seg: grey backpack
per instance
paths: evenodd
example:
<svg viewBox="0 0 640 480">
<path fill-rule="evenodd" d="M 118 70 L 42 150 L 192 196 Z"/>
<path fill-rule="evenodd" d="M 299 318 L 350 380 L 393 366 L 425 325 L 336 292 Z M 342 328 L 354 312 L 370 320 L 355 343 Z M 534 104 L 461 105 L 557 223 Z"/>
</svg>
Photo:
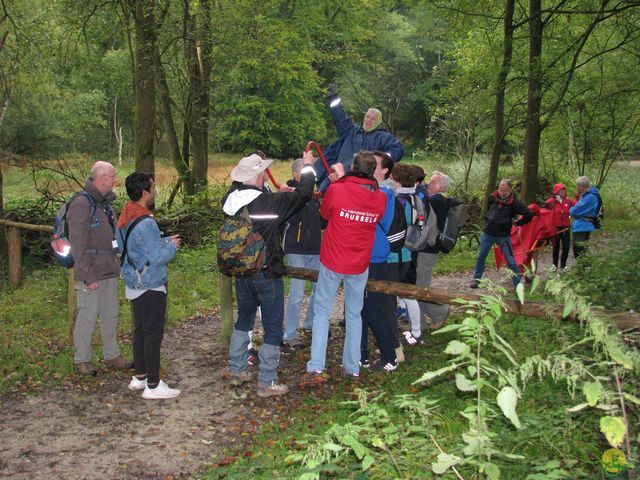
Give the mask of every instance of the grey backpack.
<svg viewBox="0 0 640 480">
<path fill-rule="evenodd" d="M 425 204 L 417 195 L 410 195 L 409 198 L 412 208 L 412 221 L 407 230 L 405 241 L 405 247 L 412 252 L 421 252 L 426 248 L 435 245 L 439 234 L 436 215 L 431 205 L 427 200 Z"/>
</svg>

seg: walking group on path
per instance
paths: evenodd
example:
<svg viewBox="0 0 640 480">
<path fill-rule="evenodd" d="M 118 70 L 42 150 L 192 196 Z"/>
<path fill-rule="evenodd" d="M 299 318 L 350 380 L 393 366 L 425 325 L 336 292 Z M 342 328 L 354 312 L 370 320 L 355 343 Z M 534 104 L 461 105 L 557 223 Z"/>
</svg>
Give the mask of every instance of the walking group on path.
<svg viewBox="0 0 640 480">
<path fill-rule="evenodd" d="M 232 185 L 221 201 L 225 219 L 250 225 L 245 236 L 257 241 L 238 253 L 237 264 L 242 266 L 248 253 L 254 257 L 252 269 L 234 275 L 238 309 L 229 346 L 230 385 L 238 386 L 256 379 L 249 363 L 258 362 L 257 395 L 264 397 L 286 395 L 290 388 L 277 380 L 281 349 L 310 348 L 310 359 L 300 380 L 300 387 L 321 386 L 326 378 L 326 350 L 330 339 L 329 320 L 339 286 L 344 286 L 344 316 L 345 334 L 341 366 L 344 376 L 357 382 L 361 368 L 392 373 L 404 359 L 404 348 L 421 344 L 424 326 L 437 330 L 449 316 L 449 306 L 365 291 L 368 278 L 430 286 L 438 255 L 451 249 L 443 245 L 451 202 L 445 196 L 452 179 L 440 171 L 433 172 L 426 183 L 422 167 L 400 163 L 404 150 L 397 138 L 381 126 L 382 114 L 374 108 L 367 111 L 362 126 L 352 121 L 344 110 L 335 85 L 330 87 L 328 102 L 340 138 L 324 150 L 330 172 L 309 151 L 292 163 L 292 179 L 273 193 L 267 188 L 270 161 L 260 150 L 240 160 L 231 173 Z M 105 364 L 111 368 L 135 370 L 128 388 L 142 391 L 143 399 L 174 399 L 181 391 L 168 386 L 160 377 L 160 350 L 166 321 L 168 264 L 173 260 L 180 245 L 179 235 L 164 238 L 152 214 L 156 190 L 153 174 L 134 172 L 124 182 L 130 200 L 124 207 L 118 220 L 111 207 L 116 170 L 109 162 L 95 162 L 82 195 L 75 195 L 68 207 L 68 237 L 75 264 L 77 311 L 74 333 L 76 373 L 95 376 L 96 372 L 91 362 L 91 338 L 100 317 Z M 557 184 L 545 206 L 552 213 L 553 268 L 565 270 L 572 224 L 575 257 L 583 252 L 603 204 L 597 191 L 585 176 L 577 179 L 578 199 L 569 199 L 564 184 Z M 522 269 L 514 257 L 511 229 L 525 226 L 538 214 L 515 197 L 511 180 L 504 179 L 490 197 L 471 287 L 480 288 L 486 260 L 492 246 L 497 245 L 513 274 L 514 286 L 522 280 Z M 122 357 L 116 338 L 118 315 L 118 275 L 124 279 L 126 298 L 131 301 L 134 325 L 132 363 Z M 310 346 L 298 334 L 300 311 L 305 292 L 305 280 L 291 279 L 286 314 L 284 296 L 285 259 L 288 265 L 318 270 L 318 281 L 313 285 L 303 329 L 312 335 Z M 264 331 L 263 342 L 254 361 L 251 338 L 258 308 Z M 381 357 L 372 363 L 367 331 L 371 330 Z M 399 332 L 397 310 L 406 312 L 410 330 Z M 322 195 L 313 194 L 316 184 Z"/>
</svg>

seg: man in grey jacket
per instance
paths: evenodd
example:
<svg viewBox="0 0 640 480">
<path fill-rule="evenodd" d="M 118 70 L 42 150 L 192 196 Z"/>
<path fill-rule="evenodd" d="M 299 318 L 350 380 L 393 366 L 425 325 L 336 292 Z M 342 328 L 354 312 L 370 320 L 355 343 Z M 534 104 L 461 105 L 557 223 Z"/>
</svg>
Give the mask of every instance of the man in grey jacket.
<svg viewBox="0 0 640 480">
<path fill-rule="evenodd" d="M 116 219 L 110 204 L 116 198 L 112 190 L 116 176 L 115 168 L 107 162 L 99 161 L 93 165 L 84 189 L 91 197 L 91 201 L 84 195 L 78 195 L 69 205 L 67 219 L 71 249 L 75 261 L 74 268 L 75 288 L 77 296 L 77 314 L 74 329 L 74 344 L 75 348 L 74 361 L 76 374 L 96 376 L 96 372 L 91 362 L 91 341 L 98 317 L 100 321 L 104 357 L 107 367 L 118 369 L 131 369 L 133 364 L 122 357 L 116 337 L 118 317 L 118 278 L 120 270 L 116 255 L 115 231 Z"/>
</svg>

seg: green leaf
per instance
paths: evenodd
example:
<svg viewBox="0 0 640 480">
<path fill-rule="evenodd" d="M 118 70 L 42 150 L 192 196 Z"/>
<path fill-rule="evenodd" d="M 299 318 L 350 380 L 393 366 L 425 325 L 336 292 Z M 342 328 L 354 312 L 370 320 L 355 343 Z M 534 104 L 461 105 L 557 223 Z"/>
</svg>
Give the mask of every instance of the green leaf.
<svg viewBox="0 0 640 480">
<path fill-rule="evenodd" d="M 512 387 L 506 386 L 498 393 L 497 402 L 503 413 L 512 423 L 519 430 L 521 426 L 516 410 L 516 406 L 518 400 L 516 391 Z"/>
<path fill-rule="evenodd" d="M 343 450 L 343 447 L 339 445 L 332 442 L 327 442 L 329 443 L 325 443 L 322 447 L 322 449 L 338 452 Z"/>
<path fill-rule="evenodd" d="M 525 283 L 521 282 L 516 286 L 516 293 L 519 300 L 521 304 L 524 304 L 525 296 L 524 284 Z"/>
<path fill-rule="evenodd" d="M 500 471 L 497 465 L 496 465 L 492 463 L 485 463 L 484 465 L 483 463 L 483 468 L 486 475 L 489 480 L 499 480 L 500 476 Z"/>
<path fill-rule="evenodd" d="M 453 340 L 446 346 L 445 353 L 452 355 L 463 355 L 469 353 L 470 347 L 466 344 L 457 340 Z"/>
<path fill-rule="evenodd" d="M 600 383 L 596 382 L 586 382 L 583 386 L 583 392 L 587 400 L 589 406 L 594 407 L 602 397 L 602 389 Z"/>
<path fill-rule="evenodd" d="M 626 431 L 626 427 L 624 421 L 618 417 L 605 416 L 600 419 L 600 429 L 611 446 L 616 447 L 620 446 L 624 438 Z"/>
<path fill-rule="evenodd" d="M 587 403 L 582 403 L 568 409 L 568 412 L 574 413 L 582 410 L 588 407 L 590 405 Z"/>
<path fill-rule="evenodd" d="M 447 325 L 436 330 L 431 333 L 433 335 L 444 333 L 451 331 L 456 331 L 460 329 L 461 325 L 459 324 L 450 324 L 452 325 Z"/>
<path fill-rule="evenodd" d="M 444 374 L 454 370 L 459 367 L 459 364 L 455 364 L 439 369 L 439 370 L 427 372 L 421 377 L 412 384 L 422 383 Z"/>
<path fill-rule="evenodd" d="M 573 301 L 567 301 L 564 306 L 562 314 L 562 318 L 566 318 L 573 312 L 575 305 Z"/>
<path fill-rule="evenodd" d="M 437 458 L 437 462 L 434 462 L 431 464 L 433 472 L 437 474 L 443 474 L 451 467 L 461 462 L 461 458 L 454 455 L 449 454 L 445 453 L 440 453 Z"/>
<path fill-rule="evenodd" d="M 637 405 L 640 405 L 640 398 L 636 397 L 635 396 L 628 393 L 624 393 L 624 398 L 628 400 Z"/>
<path fill-rule="evenodd" d="M 355 437 L 350 434 L 346 434 L 341 439 L 342 443 L 352 448 L 357 458 L 360 460 L 362 459 L 367 451 L 366 447 L 359 442 Z"/>
<path fill-rule="evenodd" d="M 530 290 L 530 294 L 533 294 L 537 288 L 540 282 L 540 277 L 539 275 L 535 275 L 532 281 L 531 287 Z"/>
<path fill-rule="evenodd" d="M 466 378 L 463 374 L 457 373 L 455 377 L 456 387 L 461 391 L 465 392 L 476 391 L 477 389 L 473 382 Z"/>
<path fill-rule="evenodd" d="M 631 358 L 624 352 L 620 348 L 616 346 L 617 347 L 610 348 L 608 353 L 613 360 L 620 365 L 629 370 L 633 370 L 633 362 Z"/>
<path fill-rule="evenodd" d="M 369 469 L 374 463 L 374 459 L 372 456 L 368 455 L 367 455 L 363 458 L 362 463 L 362 470 L 365 471 Z"/>
</svg>

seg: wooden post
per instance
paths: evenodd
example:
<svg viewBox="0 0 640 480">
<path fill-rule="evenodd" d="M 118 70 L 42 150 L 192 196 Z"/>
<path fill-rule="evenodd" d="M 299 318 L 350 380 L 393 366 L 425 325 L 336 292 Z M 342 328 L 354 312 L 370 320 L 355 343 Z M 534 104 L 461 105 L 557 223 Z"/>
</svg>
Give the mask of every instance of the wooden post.
<svg viewBox="0 0 640 480">
<path fill-rule="evenodd" d="M 68 321 L 70 341 L 70 345 L 73 351 L 74 347 L 74 332 L 76 316 L 76 296 L 74 274 L 74 269 L 70 267 L 67 271 L 68 302 L 67 304 L 68 308 Z"/>
<path fill-rule="evenodd" d="M 233 300 L 232 277 L 220 273 L 220 299 L 222 323 L 220 337 L 223 343 L 227 344 L 229 343 L 233 327 Z"/>
<path fill-rule="evenodd" d="M 21 267 L 22 269 L 21 246 L 21 233 L 19 228 L 13 226 L 8 228 L 7 244 L 8 248 L 9 276 L 9 287 L 16 287 L 20 286 L 22 279 L 22 274 Z"/>
</svg>

